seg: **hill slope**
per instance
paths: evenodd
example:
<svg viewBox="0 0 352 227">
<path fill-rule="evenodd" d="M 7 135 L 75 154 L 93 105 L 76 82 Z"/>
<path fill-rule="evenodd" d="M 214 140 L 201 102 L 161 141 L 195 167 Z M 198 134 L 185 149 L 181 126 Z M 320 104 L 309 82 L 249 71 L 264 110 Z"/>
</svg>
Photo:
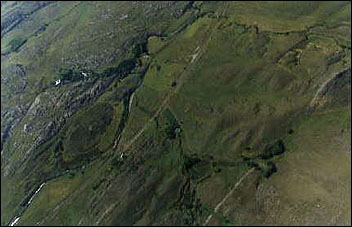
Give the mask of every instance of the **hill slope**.
<svg viewBox="0 0 352 227">
<path fill-rule="evenodd" d="M 1 225 L 40 225 L 351 225 L 351 127 L 351 2 L 77 2 L 4 2 L 1 7 Z"/>
</svg>

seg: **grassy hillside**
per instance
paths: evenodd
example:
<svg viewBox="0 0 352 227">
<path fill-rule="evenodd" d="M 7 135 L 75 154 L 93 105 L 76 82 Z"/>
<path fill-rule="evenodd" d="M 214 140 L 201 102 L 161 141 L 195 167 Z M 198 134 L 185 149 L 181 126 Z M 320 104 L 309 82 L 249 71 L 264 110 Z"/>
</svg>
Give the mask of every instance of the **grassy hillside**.
<svg viewBox="0 0 352 227">
<path fill-rule="evenodd" d="M 39 225 L 347 225 L 351 223 L 350 185 L 351 59 L 350 22 L 351 2 L 197 2 L 52 2 L 48 3 L 2 2 L 1 7 L 2 27 L 1 50 L 1 224 Z"/>
</svg>

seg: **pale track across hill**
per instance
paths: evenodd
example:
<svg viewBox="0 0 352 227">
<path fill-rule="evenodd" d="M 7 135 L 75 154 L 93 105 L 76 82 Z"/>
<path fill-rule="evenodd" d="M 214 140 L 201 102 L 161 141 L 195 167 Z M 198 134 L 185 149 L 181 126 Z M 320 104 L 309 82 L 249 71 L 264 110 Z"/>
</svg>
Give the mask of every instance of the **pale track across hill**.
<svg viewBox="0 0 352 227">
<path fill-rule="evenodd" d="M 239 179 L 239 180 L 235 185 L 226 195 L 216 206 L 214 210 L 214 214 L 217 213 L 220 208 L 224 203 L 233 193 L 240 185 L 245 178 L 256 169 L 253 168 L 249 170 Z M 203 226 L 207 225 L 209 221 L 210 221 L 213 216 L 213 214 L 210 214 L 207 218 L 203 225 Z"/>
<path fill-rule="evenodd" d="M 195 63 L 200 59 L 205 52 L 211 39 L 214 29 L 219 23 L 216 23 L 212 29 L 207 39 L 202 46 L 198 46 L 196 49 L 196 54 L 195 52 L 192 56 L 192 60 L 191 61 L 183 71 L 178 78 L 178 82 L 175 88 L 170 91 L 166 96 L 153 116 L 149 118 L 149 119 L 145 124 L 142 129 L 140 129 L 138 133 L 130 140 L 130 142 L 123 146 L 122 150 L 126 155 L 126 152 L 131 146 L 143 133 L 160 113 L 166 108 L 170 99 L 182 86 L 184 82 L 185 76 L 188 72 L 188 69 Z M 222 15 L 224 15 L 227 7 L 225 5 Z"/>
</svg>

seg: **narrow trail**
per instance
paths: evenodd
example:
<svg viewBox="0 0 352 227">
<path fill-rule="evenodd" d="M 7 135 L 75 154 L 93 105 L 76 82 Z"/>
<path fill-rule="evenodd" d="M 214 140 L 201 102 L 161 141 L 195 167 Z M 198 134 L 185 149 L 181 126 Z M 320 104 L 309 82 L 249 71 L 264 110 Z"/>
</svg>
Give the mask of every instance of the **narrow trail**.
<svg viewBox="0 0 352 227">
<path fill-rule="evenodd" d="M 321 84 L 321 85 L 315 94 L 315 95 L 311 101 L 310 106 L 311 107 L 315 106 L 318 98 L 320 97 L 323 90 L 329 82 L 330 82 L 334 79 L 336 75 L 332 76 L 334 77 L 329 78 Z"/>
<path fill-rule="evenodd" d="M 185 76 L 188 73 L 191 66 L 199 60 L 205 52 L 211 40 L 212 35 L 214 31 L 213 27 L 212 30 L 207 39 L 202 47 L 198 46 L 195 51 L 196 52 L 193 56 L 192 60 L 191 61 L 181 73 L 179 77 L 178 78 L 178 82 L 175 88 L 170 91 L 166 96 L 153 116 L 149 118 L 149 119 L 145 124 L 139 131 L 130 141 L 130 142 L 123 147 L 123 151 L 126 152 L 132 145 L 143 133 L 149 126 L 154 120 L 167 106 L 172 96 L 177 93 L 182 86 L 184 82 Z M 214 27 L 218 24 L 216 23 Z"/>
<path fill-rule="evenodd" d="M 96 224 L 97 225 L 99 225 L 102 220 L 103 220 L 105 216 L 111 212 L 120 202 L 121 201 L 118 201 L 114 203 L 107 208 L 97 221 Z"/>
<path fill-rule="evenodd" d="M 58 214 L 58 212 L 57 211 L 63 206 L 67 204 L 70 200 L 73 201 L 79 197 L 82 193 L 85 189 L 86 190 L 89 185 L 89 182 L 84 184 L 72 191 L 72 193 L 66 196 L 60 201 L 55 205 L 55 207 L 47 211 L 47 214 L 45 218 L 38 222 L 38 225 L 42 225 L 44 223 L 48 220 L 52 219 L 57 218 Z"/>
<path fill-rule="evenodd" d="M 9 225 L 9 226 L 13 226 L 19 221 L 20 217 L 16 217 Z"/>
<path fill-rule="evenodd" d="M 256 169 L 254 169 L 252 168 L 243 175 L 235 185 L 226 195 L 217 205 L 214 210 L 214 213 L 217 213 L 220 208 L 224 203 L 233 193 L 239 186 L 246 177 Z M 207 225 L 209 221 L 210 221 L 213 216 L 213 214 L 210 214 L 204 223 L 203 226 Z"/>
<path fill-rule="evenodd" d="M 344 69 L 338 72 L 333 74 L 333 76 L 332 76 L 323 82 L 315 94 L 314 98 L 312 99 L 310 103 L 310 107 L 314 107 L 317 103 L 317 101 L 322 95 L 322 93 L 324 89 L 329 83 L 335 79 L 342 73 L 343 73 L 350 69 L 348 68 L 346 69 Z"/>
<path fill-rule="evenodd" d="M 170 99 L 182 86 L 184 82 L 185 76 L 188 72 L 192 65 L 198 61 L 203 55 L 206 51 L 210 41 L 211 41 L 213 33 L 215 32 L 215 29 L 221 22 L 218 17 L 218 23 L 214 23 L 213 28 L 212 26 L 211 31 L 207 39 L 202 46 L 198 46 L 195 50 L 195 52 L 192 56 L 192 60 L 191 61 L 180 75 L 178 78 L 178 82 L 175 88 L 173 89 L 168 93 L 163 101 L 160 106 L 155 113 L 146 123 L 140 131 L 131 139 L 129 143 L 123 146 L 123 152 L 126 153 L 126 152 L 132 145 L 143 133 L 149 126 L 153 121 L 164 109 L 167 106 Z M 229 3 L 225 2 L 224 10 L 218 15 L 221 16 L 225 16 L 227 8 L 228 8 L 227 4 Z M 173 36 L 170 42 L 171 42 L 177 37 Z"/>
<path fill-rule="evenodd" d="M 31 197 L 27 203 L 26 206 L 26 208 L 17 215 L 19 216 L 15 216 L 12 220 L 8 225 L 11 226 L 17 225 L 16 224 L 21 218 L 25 211 L 28 209 L 31 204 L 33 200 L 40 191 L 42 188 L 46 183 L 42 183 L 39 187 Z"/>
</svg>

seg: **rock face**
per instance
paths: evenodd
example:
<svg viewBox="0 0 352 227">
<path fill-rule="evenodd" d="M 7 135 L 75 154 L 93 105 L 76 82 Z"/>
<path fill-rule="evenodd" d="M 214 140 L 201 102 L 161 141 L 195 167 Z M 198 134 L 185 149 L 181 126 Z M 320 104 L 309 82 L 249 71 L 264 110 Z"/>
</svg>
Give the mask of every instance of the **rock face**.
<svg viewBox="0 0 352 227">
<path fill-rule="evenodd" d="M 95 101 L 105 90 L 108 86 L 111 80 L 101 81 L 103 80 L 99 80 L 88 90 L 84 91 L 79 95 L 75 93 L 69 91 L 60 95 L 60 97 L 57 101 L 58 96 L 51 97 L 51 94 L 49 94 L 49 98 L 55 102 L 54 108 L 60 110 L 62 114 L 49 122 L 43 129 L 39 131 L 39 135 L 34 144 L 35 144 L 34 148 L 36 148 L 45 142 L 58 132 L 58 131 L 65 122 L 67 118 L 71 117 L 75 112 L 84 107 Z M 37 119 L 41 116 L 46 119 L 47 119 L 46 113 L 48 113 L 48 109 L 53 107 L 49 106 L 42 107 L 35 105 L 29 114 L 32 116 L 31 121 L 38 122 L 41 121 Z"/>
<path fill-rule="evenodd" d="M 1 15 L 2 20 L 1 21 L 1 37 L 2 37 L 13 29 L 17 26 L 24 20 L 25 20 L 32 14 L 44 7 L 54 2 L 46 1 L 42 1 L 40 2 L 27 2 L 22 5 L 22 6 L 15 8 L 15 10 L 10 13 L 4 14 Z M 18 3 L 7 3 L 7 5 L 12 4 L 16 5 Z"/>
</svg>

